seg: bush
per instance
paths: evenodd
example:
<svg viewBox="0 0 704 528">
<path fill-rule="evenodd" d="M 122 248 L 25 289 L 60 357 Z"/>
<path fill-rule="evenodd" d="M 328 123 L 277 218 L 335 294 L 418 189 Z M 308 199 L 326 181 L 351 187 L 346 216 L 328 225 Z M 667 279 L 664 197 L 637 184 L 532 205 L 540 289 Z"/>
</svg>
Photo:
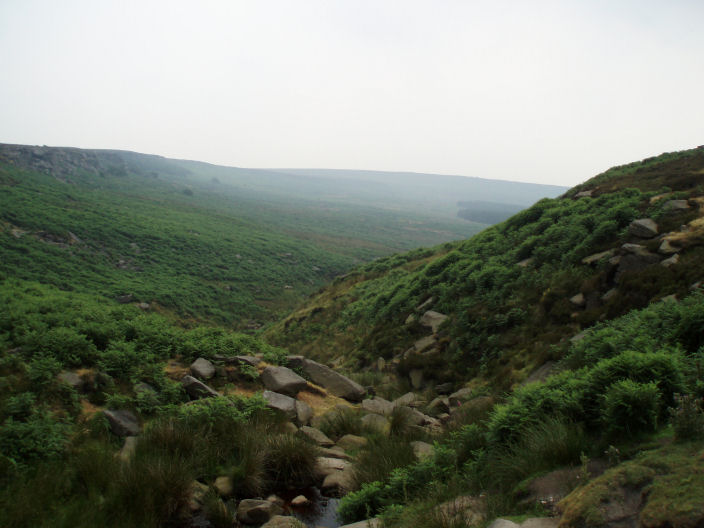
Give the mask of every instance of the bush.
<svg viewBox="0 0 704 528">
<path fill-rule="evenodd" d="M 354 409 L 349 406 L 344 408 L 338 408 L 325 414 L 322 420 L 319 429 L 332 439 L 336 440 L 343 436 L 348 434 L 359 435 L 362 433 L 364 428 L 362 423 L 360 414 Z"/>
<path fill-rule="evenodd" d="M 661 406 L 661 396 L 656 382 L 640 383 L 626 378 L 611 385 L 604 396 L 602 419 L 608 431 L 613 434 L 623 434 L 630 435 L 642 432 L 650 432 L 656 430 Z"/>
<path fill-rule="evenodd" d="M 670 409 L 671 422 L 675 433 L 675 439 L 679 441 L 696 440 L 701 439 L 704 434 L 704 410 L 702 406 L 703 400 L 692 395 L 676 395 L 675 402 L 677 403 L 675 408 Z"/>
<path fill-rule="evenodd" d="M 406 440 L 390 437 L 375 436 L 371 438 L 358 455 L 353 467 L 354 480 L 357 486 L 367 483 L 386 479 L 393 469 L 409 465 L 416 460 L 410 444 Z"/>
<path fill-rule="evenodd" d="M 314 480 L 314 469 L 319 451 L 316 445 L 301 437 L 289 434 L 274 434 L 266 437 L 264 449 L 265 453 L 265 468 L 268 480 L 271 486 L 278 486 L 298 488 L 310 485 Z"/>
</svg>

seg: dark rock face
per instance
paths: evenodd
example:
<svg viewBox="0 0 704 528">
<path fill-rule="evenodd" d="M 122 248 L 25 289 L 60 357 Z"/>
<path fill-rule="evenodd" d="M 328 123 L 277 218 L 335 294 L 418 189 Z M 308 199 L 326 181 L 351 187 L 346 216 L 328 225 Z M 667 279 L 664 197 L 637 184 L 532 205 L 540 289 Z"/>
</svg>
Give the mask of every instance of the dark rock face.
<svg viewBox="0 0 704 528">
<path fill-rule="evenodd" d="M 105 410 L 104 414 L 108 421 L 112 432 L 117 436 L 123 437 L 132 436 L 137 436 L 140 430 L 139 423 L 136 416 L 131 411 L 125 410 Z"/>
</svg>

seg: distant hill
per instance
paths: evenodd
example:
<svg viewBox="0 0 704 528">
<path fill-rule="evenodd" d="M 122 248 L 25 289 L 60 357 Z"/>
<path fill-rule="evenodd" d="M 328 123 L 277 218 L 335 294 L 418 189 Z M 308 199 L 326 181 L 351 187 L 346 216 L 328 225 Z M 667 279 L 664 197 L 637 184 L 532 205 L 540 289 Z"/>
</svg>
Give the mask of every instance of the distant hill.
<svg viewBox="0 0 704 528">
<path fill-rule="evenodd" d="M 444 202 L 429 190 L 440 187 L 432 175 L 410 175 L 407 183 L 398 175 L 390 175 L 387 183 L 358 180 L 353 172 L 343 181 L 326 176 L 220 166 L 123 151 L 13 145 L 0 145 L 0 277 L 15 277 L 151 304 L 152 308 L 172 312 L 180 317 L 216 321 L 240 328 L 255 327 L 280 315 L 331 279 L 358 264 L 400 251 L 468 237 L 486 227 L 487 223 L 464 221 L 456 217 L 456 203 Z M 457 177 L 437 177 L 461 187 L 467 182 Z M 496 181 L 497 191 L 507 192 L 513 184 Z M 383 180 L 383 173 L 373 173 L 375 178 Z"/>
</svg>

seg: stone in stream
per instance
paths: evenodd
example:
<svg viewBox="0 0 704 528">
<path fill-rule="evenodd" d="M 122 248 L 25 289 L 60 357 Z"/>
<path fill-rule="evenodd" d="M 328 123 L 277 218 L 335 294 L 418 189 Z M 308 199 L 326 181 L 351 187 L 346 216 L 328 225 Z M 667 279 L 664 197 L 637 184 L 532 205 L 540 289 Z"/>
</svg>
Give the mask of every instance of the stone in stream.
<svg viewBox="0 0 704 528">
<path fill-rule="evenodd" d="M 231 478 L 227 476 L 220 476 L 214 481 L 213 487 L 218 494 L 222 497 L 229 497 L 234 491 L 234 484 Z"/>
<path fill-rule="evenodd" d="M 245 524 L 250 524 L 259 525 L 267 522 L 275 515 L 282 513 L 281 507 L 274 503 L 265 500 L 249 499 L 244 499 L 238 504 L 237 511 L 237 520 Z"/>
<path fill-rule="evenodd" d="M 269 366 L 263 370 L 260 377 L 265 387 L 271 391 L 290 396 L 294 396 L 307 386 L 307 381 L 289 368 L 280 366 Z"/>
</svg>

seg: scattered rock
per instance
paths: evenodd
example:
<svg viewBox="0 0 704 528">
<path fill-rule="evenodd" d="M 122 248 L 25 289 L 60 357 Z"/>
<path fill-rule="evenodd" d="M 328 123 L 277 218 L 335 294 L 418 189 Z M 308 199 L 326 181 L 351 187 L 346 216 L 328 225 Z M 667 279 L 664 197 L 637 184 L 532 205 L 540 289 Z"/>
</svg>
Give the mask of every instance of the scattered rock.
<svg viewBox="0 0 704 528">
<path fill-rule="evenodd" d="M 347 492 L 352 490 L 354 486 L 354 481 L 352 471 L 348 468 L 341 471 L 336 471 L 327 475 L 323 481 L 320 488 L 322 493 L 326 495 L 341 496 Z"/>
<path fill-rule="evenodd" d="M 680 257 L 678 253 L 675 253 L 675 254 L 668 258 L 660 262 L 661 265 L 667 268 L 669 268 L 679 263 Z"/>
<path fill-rule="evenodd" d="M 311 427 L 307 426 L 303 426 L 299 428 L 298 433 L 308 438 L 318 445 L 322 447 L 330 447 L 336 444 L 329 438 L 323 432 L 318 429 Z"/>
<path fill-rule="evenodd" d="M 474 390 L 469 388 L 463 388 L 453 393 L 449 397 L 449 404 L 451 408 L 458 407 L 464 402 L 472 398 L 474 394 Z"/>
<path fill-rule="evenodd" d="M 112 432 L 117 436 L 123 437 L 132 436 L 137 436 L 140 430 L 139 423 L 134 413 L 128 410 L 106 410 L 102 412 L 108 420 Z"/>
<path fill-rule="evenodd" d="M 303 495 L 298 495 L 298 496 L 291 500 L 291 505 L 296 507 L 300 506 L 304 506 L 310 503 L 309 499 L 308 499 Z"/>
<path fill-rule="evenodd" d="M 209 397 L 216 397 L 220 395 L 213 389 L 207 385 L 193 377 L 188 375 L 187 375 L 182 378 L 181 383 L 188 394 L 192 399 L 197 399 Z"/>
<path fill-rule="evenodd" d="M 422 312 L 430 308 L 435 301 L 435 297 L 430 297 L 416 307 L 416 311 L 418 312 Z"/>
<path fill-rule="evenodd" d="M 435 311 L 429 310 L 424 313 L 420 320 L 420 324 L 424 326 L 432 328 L 433 333 L 437 333 L 438 328 L 448 319 L 448 316 Z"/>
<path fill-rule="evenodd" d="M 326 389 L 334 395 L 348 400 L 354 402 L 360 402 L 366 393 L 365 389 L 360 385 L 352 380 L 319 363 L 300 356 L 289 356 L 289 364 L 294 368 L 299 368 L 316 384 L 321 386 Z"/>
<path fill-rule="evenodd" d="M 289 396 L 266 390 L 262 392 L 262 396 L 266 402 L 267 407 L 285 414 L 289 419 L 293 419 L 297 418 L 297 412 L 295 400 Z"/>
<path fill-rule="evenodd" d="M 569 299 L 570 302 L 574 305 L 578 307 L 582 307 L 582 308 L 586 306 L 586 299 L 583 293 L 580 292 Z"/>
<path fill-rule="evenodd" d="M 436 345 L 437 341 L 436 337 L 434 335 L 430 335 L 422 338 L 414 343 L 409 352 L 412 353 L 421 353 L 432 347 Z"/>
<path fill-rule="evenodd" d="M 414 392 L 410 392 L 401 396 L 392 402 L 395 407 L 405 406 L 409 406 L 419 398 Z"/>
<path fill-rule="evenodd" d="M 77 373 L 69 371 L 62 371 L 58 376 L 58 382 L 64 383 L 68 385 L 77 391 L 81 392 L 85 385 L 84 381 Z"/>
<path fill-rule="evenodd" d="M 214 365 L 208 360 L 204 358 L 197 358 L 190 366 L 190 370 L 193 376 L 200 379 L 204 380 L 208 380 L 214 377 L 216 373 Z"/>
<path fill-rule="evenodd" d="M 574 196 L 574 198 L 578 198 L 577 199 L 585 197 L 592 197 L 593 191 L 594 190 L 586 190 L 576 193 Z"/>
<path fill-rule="evenodd" d="M 346 451 L 352 450 L 356 450 L 366 446 L 368 440 L 364 437 L 359 436 L 350 434 L 347 434 L 340 438 L 336 445 Z"/>
<path fill-rule="evenodd" d="M 376 431 L 380 433 L 384 433 L 388 432 L 389 427 L 389 423 L 387 419 L 381 415 L 375 414 L 368 414 L 363 416 L 361 420 L 363 426 L 368 429 Z"/>
<path fill-rule="evenodd" d="M 509 520 L 503 519 L 498 518 L 491 523 L 487 528 L 519 528 L 520 525 Z"/>
<path fill-rule="evenodd" d="M 437 413 L 444 413 L 449 412 L 450 407 L 449 406 L 449 398 L 440 396 L 430 402 L 428 408 L 433 411 Z"/>
<path fill-rule="evenodd" d="M 269 501 L 253 499 L 244 499 L 238 504 L 237 511 L 237 520 L 246 524 L 250 524 L 259 525 L 268 521 L 275 515 L 282 513 L 281 507 Z"/>
<path fill-rule="evenodd" d="M 122 447 L 119 452 L 119 458 L 124 462 L 129 461 L 133 456 L 135 452 L 137 444 L 138 438 L 137 436 L 127 436 Z"/>
<path fill-rule="evenodd" d="M 301 426 L 309 425 L 311 420 L 313 416 L 313 411 L 311 407 L 306 403 L 300 400 L 295 400 L 296 416 L 297 423 Z"/>
<path fill-rule="evenodd" d="M 672 211 L 674 212 L 679 211 L 688 210 L 690 207 L 687 200 L 670 200 L 663 205 L 663 211 Z"/>
<path fill-rule="evenodd" d="M 384 371 L 386 366 L 386 361 L 383 357 L 379 357 L 377 360 L 377 362 L 376 369 L 381 372 L 382 371 Z"/>
<path fill-rule="evenodd" d="M 414 456 L 418 459 L 430 458 L 434 456 L 435 451 L 433 446 L 425 442 L 419 441 L 409 442 L 413 450 Z"/>
<path fill-rule="evenodd" d="M 233 482 L 231 478 L 227 476 L 221 476 L 217 477 L 213 485 L 213 487 L 218 494 L 222 497 L 228 497 L 232 495 L 234 491 L 234 486 Z"/>
<path fill-rule="evenodd" d="M 658 235 L 658 226 L 653 220 L 649 218 L 637 219 L 632 221 L 629 226 L 629 233 L 634 236 L 641 238 L 652 238 Z"/>
<path fill-rule="evenodd" d="M 366 399 L 362 401 L 361 405 L 362 409 L 368 412 L 382 415 L 387 416 L 391 414 L 394 408 L 394 404 L 382 398 L 378 397 L 374 397 L 373 399 Z"/>
<path fill-rule="evenodd" d="M 157 392 L 155 388 L 149 384 L 145 382 L 141 382 L 133 385 L 133 390 L 136 395 L 145 394 L 156 394 Z"/>
<path fill-rule="evenodd" d="M 572 343 L 576 343 L 582 340 L 586 337 L 587 333 L 587 331 L 585 330 L 571 337 L 569 340 Z"/>
<path fill-rule="evenodd" d="M 289 421 L 290 422 L 285 422 L 283 425 L 283 432 L 286 434 L 295 434 L 298 432 L 298 428 L 296 425 Z"/>
<path fill-rule="evenodd" d="M 593 254 L 582 259 L 583 264 L 591 265 L 599 262 L 604 259 L 613 257 L 616 251 L 615 249 L 611 249 L 599 253 Z"/>
<path fill-rule="evenodd" d="M 346 461 L 341 459 L 328 457 L 317 457 L 314 472 L 319 481 L 323 481 L 325 477 L 333 473 L 345 470 L 350 465 Z"/>
<path fill-rule="evenodd" d="M 271 391 L 290 396 L 294 396 L 307 386 L 307 381 L 289 368 L 281 366 L 269 366 L 263 370 L 260 377 L 265 387 Z"/>
<path fill-rule="evenodd" d="M 423 385 L 423 379 L 424 375 L 422 369 L 414 369 L 409 372 L 409 377 L 411 384 L 414 389 L 421 389 Z"/>
<path fill-rule="evenodd" d="M 663 239 L 657 251 L 662 254 L 670 254 L 677 253 L 681 248 L 676 247 L 671 244 L 670 240 L 666 239 Z"/>
</svg>

